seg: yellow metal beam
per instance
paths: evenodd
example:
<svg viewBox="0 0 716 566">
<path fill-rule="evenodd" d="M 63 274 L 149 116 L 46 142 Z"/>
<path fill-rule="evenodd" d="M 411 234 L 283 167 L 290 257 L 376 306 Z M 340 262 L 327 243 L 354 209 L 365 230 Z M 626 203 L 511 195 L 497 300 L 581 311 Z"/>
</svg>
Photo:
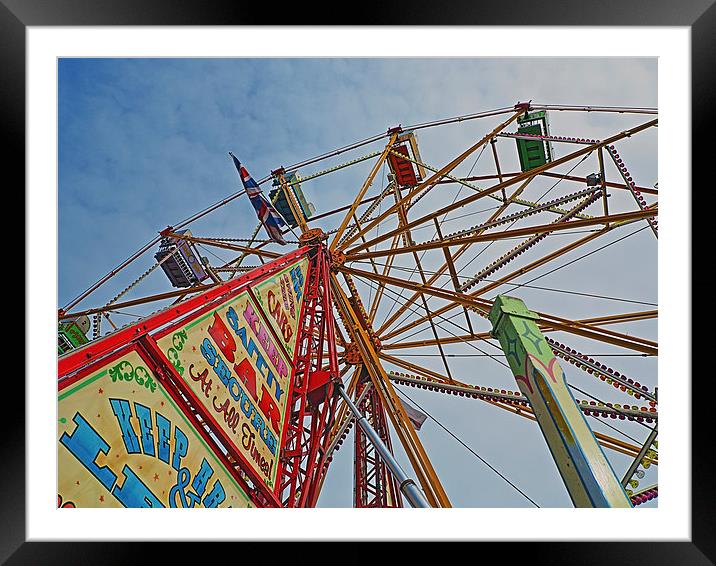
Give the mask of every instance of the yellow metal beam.
<svg viewBox="0 0 716 566">
<path fill-rule="evenodd" d="M 597 216 L 587 219 L 572 220 L 568 222 L 544 224 L 485 234 L 480 234 L 445 240 L 433 241 L 407 246 L 394 251 L 382 250 L 359 252 L 349 252 L 346 256 L 347 261 L 356 261 L 385 256 L 395 253 L 409 253 L 428 250 L 438 249 L 470 243 L 488 242 L 522 236 L 555 232 L 608 224 L 654 217 L 658 215 L 658 207 L 648 209 L 605 216 Z"/>
<path fill-rule="evenodd" d="M 362 244 L 355 246 L 354 252 L 369 248 L 407 229 L 411 229 L 451 211 L 462 207 L 503 189 L 549 169 L 556 167 L 599 148 L 619 140 L 633 135 L 656 125 L 659 120 L 653 120 L 610 137 L 600 142 L 586 146 L 579 150 L 514 177 L 485 190 L 462 199 L 425 215 L 411 222 L 407 225 L 384 233 Z M 372 224 L 365 228 L 369 230 L 386 216 L 388 212 L 392 212 L 393 209 L 388 209 L 383 215 L 378 217 Z M 407 196 L 412 196 L 419 186 Z M 489 134 L 484 140 L 489 141 Z"/>
<path fill-rule="evenodd" d="M 477 297 L 537 268 L 609 232 L 610 228 L 603 228 L 602 230 L 590 234 L 540 258 L 523 267 L 518 269 L 487 285 L 470 293 L 468 296 L 473 297 Z M 378 333 L 382 340 L 386 341 L 399 335 L 413 328 L 417 325 L 423 323 L 425 318 L 412 321 L 394 330 L 389 333 L 384 335 L 382 331 Z M 453 302 L 442 307 L 434 311 L 434 316 L 442 315 L 458 305 Z"/>
<path fill-rule="evenodd" d="M 342 313 L 345 320 L 351 323 L 348 329 L 354 342 L 358 346 L 359 351 L 372 382 L 382 401 L 396 433 L 409 459 L 427 499 L 433 507 L 451 507 L 450 502 L 430 461 L 386 373 L 383 368 L 371 339 L 337 280 L 335 274 L 331 274 L 331 285 L 336 306 Z"/>
<path fill-rule="evenodd" d="M 371 185 L 380 168 L 385 161 L 393 144 L 394 144 L 398 134 L 397 132 L 391 136 L 389 141 L 384 150 L 372 168 L 369 174 L 358 193 L 348 212 L 345 216 L 330 245 L 330 251 L 334 251 L 337 247 L 350 221 L 354 216 L 359 205 L 365 194 Z"/>
<path fill-rule="evenodd" d="M 381 335 L 420 297 L 420 293 L 416 292 L 406 300 L 404 304 L 399 307 L 394 314 L 385 321 L 377 331 L 377 335 Z M 522 193 L 534 178 L 530 176 L 524 183 L 519 186 L 506 202 L 505 202 L 488 218 L 487 223 L 494 221 L 504 212 L 517 196 Z M 445 262 L 438 269 L 426 282 L 431 285 L 449 268 L 449 264 Z M 473 244 L 468 243 L 463 245 L 451 255 L 453 262 L 460 258 Z M 449 253 L 448 249 L 444 250 Z M 394 237 L 399 237 L 399 234 Z"/>
<path fill-rule="evenodd" d="M 364 228 L 362 232 L 367 233 L 386 218 L 396 211 L 401 204 L 409 203 L 411 198 L 418 194 L 425 188 L 435 184 L 447 173 L 449 173 L 470 155 L 489 141 L 507 126 L 513 122 L 526 111 L 524 109 L 517 112 L 507 120 L 497 126 L 494 130 L 438 171 L 433 174 L 426 180 L 413 187 L 400 201 L 385 211 Z M 357 240 L 360 234 L 356 234 L 341 245 L 341 249 L 346 249 L 349 245 Z M 370 241 L 369 245 L 363 244 L 357 248 L 369 248 L 376 239 Z M 379 237 L 380 242 L 388 238 Z M 399 232 L 394 231 L 391 236 Z"/>
<path fill-rule="evenodd" d="M 632 322 L 642 320 L 652 319 L 658 317 L 658 310 L 644 311 L 633 313 L 627 313 L 594 318 L 580 319 L 575 322 L 591 326 L 599 326 Z M 406 349 L 433 346 L 437 344 L 434 339 L 426 339 L 425 340 L 405 341 L 401 341 L 393 343 L 383 344 L 383 350 L 389 350 Z M 440 342 L 444 345 L 456 343 L 476 341 L 483 341 L 492 337 L 490 332 L 482 332 L 478 333 L 455 336 L 441 337 Z M 540 324 L 539 327 L 542 332 L 553 332 L 558 330 L 555 328 Z"/>
</svg>

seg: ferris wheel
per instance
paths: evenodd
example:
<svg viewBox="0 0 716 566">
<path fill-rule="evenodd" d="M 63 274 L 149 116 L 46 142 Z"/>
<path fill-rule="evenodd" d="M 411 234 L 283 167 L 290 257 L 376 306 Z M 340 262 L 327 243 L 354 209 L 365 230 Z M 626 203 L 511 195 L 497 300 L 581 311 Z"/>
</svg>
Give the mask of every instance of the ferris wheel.
<svg viewBox="0 0 716 566">
<path fill-rule="evenodd" d="M 527 102 L 478 113 L 406 126 L 393 126 L 379 134 L 288 166 L 278 166 L 257 183 L 232 154 L 244 188 L 161 232 L 59 311 L 59 501 L 80 505 L 315 507 L 337 459 L 352 449 L 353 507 L 454 506 L 450 479 L 466 472 L 445 458 L 443 446 L 426 437 L 431 428 L 456 445 L 513 495 L 510 505 L 542 506 L 539 482 L 526 488 L 511 469 L 480 452 L 478 438 L 491 437 L 508 450 L 535 451 L 533 463 L 577 507 L 634 507 L 657 498 L 658 430 L 656 259 L 657 241 L 656 108 L 548 105 Z M 201 224 L 231 203 L 247 207 L 248 194 L 261 220 L 254 229 L 202 234 Z M 101 289 L 112 289 L 111 299 L 91 308 L 79 305 Z M 142 283 L 160 280 L 165 291 L 142 293 Z M 145 269 L 118 286 L 118 274 L 132 273 L 143 260 Z M 459 435 L 447 421 L 457 413 L 465 423 Z M 92 428 L 97 449 L 79 446 Z"/>
</svg>

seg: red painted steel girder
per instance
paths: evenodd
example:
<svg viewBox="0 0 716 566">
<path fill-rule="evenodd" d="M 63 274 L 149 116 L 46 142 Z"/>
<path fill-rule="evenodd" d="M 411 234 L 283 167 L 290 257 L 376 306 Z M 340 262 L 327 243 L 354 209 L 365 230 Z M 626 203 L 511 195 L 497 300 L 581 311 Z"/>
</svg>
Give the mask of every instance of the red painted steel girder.
<svg viewBox="0 0 716 566">
<path fill-rule="evenodd" d="M 354 467 L 355 471 L 354 480 L 354 508 L 371 508 L 403 507 L 402 499 L 397 482 L 376 450 L 360 427 L 356 427 L 354 434 Z M 361 412 L 365 417 L 384 443 L 392 453 L 392 447 L 385 409 L 375 388 L 371 388 L 358 406 Z M 358 398 L 366 384 L 362 383 L 355 391 Z"/>
</svg>

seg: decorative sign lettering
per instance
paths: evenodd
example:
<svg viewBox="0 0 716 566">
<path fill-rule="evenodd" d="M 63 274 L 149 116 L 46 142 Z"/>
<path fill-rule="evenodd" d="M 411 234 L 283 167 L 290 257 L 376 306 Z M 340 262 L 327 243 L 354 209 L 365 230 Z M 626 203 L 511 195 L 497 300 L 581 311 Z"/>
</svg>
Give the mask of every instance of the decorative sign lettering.
<svg viewBox="0 0 716 566">
<path fill-rule="evenodd" d="M 308 258 L 303 258 L 277 274 L 252 287 L 254 293 L 275 332 L 280 338 L 283 346 L 292 358 L 294 354 L 294 350 L 307 278 Z"/>
<path fill-rule="evenodd" d="M 278 462 L 282 445 L 287 402 L 290 393 L 291 363 L 273 337 L 257 305 L 246 290 L 217 307 L 157 339 L 158 346 L 175 368 L 186 385 L 205 409 L 216 428 L 222 431 L 226 440 L 244 459 L 271 491 L 275 491 Z"/>
<path fill-rule="evenodd" d="M 253 507 L 249 497 L 150 370 L 135 349 L 60 390 L 58 396 L 58 507 Z"/>
</svg>

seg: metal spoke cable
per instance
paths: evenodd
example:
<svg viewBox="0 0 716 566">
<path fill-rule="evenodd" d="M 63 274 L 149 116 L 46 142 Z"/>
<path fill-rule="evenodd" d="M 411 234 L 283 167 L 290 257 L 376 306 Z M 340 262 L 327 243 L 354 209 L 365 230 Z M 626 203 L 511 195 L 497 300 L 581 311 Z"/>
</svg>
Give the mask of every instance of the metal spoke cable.
<svg viewBox="0 0 716 566">
<path fill-rule="evenodd" d="M 446 223 L 452 222 L 454 221 L 473 216 L 494 210 L 498 209 L 501 205 L 497 205 L 492 207 L 486 208 L 473 212 L 453 217 L 442 222 Z M 434 225 L 427 223 L 426 224 L 412 228 L 411 231 L 414 232 L 428 228 L 430 228 Z"/>
<path fill-rule="evenodd" d="M 217 259 L 223 263 L 226 263 L 226 260 L 222 258 L 212 251 L 206 247 L 202 245 L 197 243 L 196 246 L 200 249 L 213 256 Z"/>
<path fill-rule="evenodd" d="M 479 161 L 488 144 L 485 144 L 477 156 L 470 169 L 467 175 L 468 178 Z M 384 318 L 383 323 L 389 318 L 393 311 L 393 310 L 398 303 L 395 302 Z M 462 184 L 458 189 L 458 190 L 451 204 L 455 203 L 463 189 Z M 446 212 L 443 216 L 442 220 L 438 221 L 438 225 L 442 226 L 450 212 Z M 408 281 L 411 281 L 414 274 L 417 269 L 417 264 L 408 277 Z M 421 262 L 428 250 L 424 250 L 419 256 L 419 260 Z M 436 228 L 431 239 L 433 239 L 438 235 L 438 231 Z M 405 291 L 403 288 L 398 296 L 402 298 Z M 401 323 L 406 319 L 404 317 L 401 321 Z"/>
<path fill-rule="evenodd" d="M 518 284 L 510 283 L 513 285 L 520 285 L 518 286 L 526 285 L 568 266 L 572 265 L 578 261 L 621 241 L 638 233 L 650 227 L 646 226 L 604 245 L 596 249 L 570 261 L 530 280 L 523 284 Z"/>
<path fill-rule="evenodd" d="M 460 340 L 466 345 L 477 350 L 486 356 L 509 369 L 510 366 L 490 354 L 481 349 L 472 343 L 465 340 Z M 440 315 L 433 315 L 433 318 L 438 318 L 453 325 L 463 332 L 469 333 L 469 330 Z M 459 338 L 459 336 L 438 323 L 439 322 L 434 322 L 436 327 L 456 338 Z M 415 315 L 419 315 L 418 310 L 411 307 L 406 307 Z M 385 285 L 384 290 L 397 295 L 397 293 Z M 364 281 L 369 287 L 373 286 L 373 283 L 369 281 Z M 480 339 L 494 346 L 485 337 Z M 361 276 L 356 276 L 362 279 L 366 279 Z M 397 300 L 390 297 L 393 301 L 397 302 Z M 423 329 L 418 332 L 422 332 L 428 329 Z"/>
<path fill-rule="evenodd" d="M 574 171 L 592 152 L 589 152 L 565 174 L 560 178 L 544 193 L 534 202 L 539 203 L 542 198 L 543 198 L 562 181 Z M 458 271 L 458 275 L 462 272 L 472 263 L 476 260 L 497 241 L 495 240 L 489 243 L 472 259 L 467 263 Z M 517 219 L 509 224 L 505 231 L 509 230 L 520 219 Z"/>
<path fill-rule="evenodd" d="M 381 191 L 381 195 L 385 192 L 386 188 L 384 185 L 386 179 L 385 170 L 386 165 L 386 161 L 383 161 L 381 176 Z M 382 199 L 380 199 L 378 203 L 378 216 L 380 216 L 382 212 Z M 372 304 L 372 295 L 373 289 L 371 286 L 368 299 L 368 304 Z M 378 236 L 380 232 L 380 222 L 375 228 L 376 236 Z M 374 251 L 377 247 L 377 244 L 373 247 Z M 373 265 L 378 265 L 374 263 Z"/>
<path fill-rule="evenodd" d="M 462 311 L 457 313 L 449 316 L 450 317 L 445 317 L 441 315 L 438 315 L 441 319 L 448 322 L 469 333 L 469 330 L 464 329 L 459 325 L 453 322 L 452 323 L 452 319 L 463 316 Z M 403 337 L 402 340 L 405 341 L 409 338 L 419 334 L 428 329 L 424 328 L 415 331 Z"/>
<path fill-rule="evenodd" d="M 511 285 L 515 287 L 522 287 L 540 290 L 564 293 L 608 300 L 653 306 L 658 306 L 658 304 L 649 302 L 635 300 L 595 294 L 547 287 L 535 286 L 526 284 L 512 283 L 506 282 L 505 285 Z M 402 271 L 408 271 L 410 269 L 394 265 L 394 269 Z M 363 260 L 355 261 L 355 263 L 366 264 L 370 262 Z M 438 272 L 427 270 L 423 271 L 428 274 L 435 274 Z M 469 279 L 469 276 L 457 276 L 461 279 Z M 485 281 L 490 282 L 496 281 L 486 277 Z M 378 266 L 383 266 L 386 264 L 374 263 Z M 449 274 L 442 274 L 440 276 L 449 277 Z"/>
<path fill-rule="evenodd" d="M 561 182 L 566 177 L 570 175 L 591 153 L 591 152 L 587 154 L 564 175 L 559 179 L 544 193 L 534 202 L 537 203 Z M 473 258 L 457 271 L 457 276 L 462 272 L 471 264 L 476 260 L 488 249 L 494 244 L 496 240 L 489 243 Z M 467 175 L 469 177 L 473 169 L 486 147 L 486 144 Z M 514 219 L 505 230 L 508 230 L 517 223 L 520 219 Z M 399 327 L 404 324 L 408 317 L 404 317 L 398 324 Z M 521 238 L 506 238 L 509 239 L 524 239 L 520 237 Z M 432 239 L 437 235 L 437 231 L 436 231 Z M 453 204 L 457 197 L 453 200 Z M 443 216 L 443 221 L 446 219 Z M 423 254 L 424 255 L 426 253 L 427 249 Z M 447 285 L 448 281 L 444 284 Z M 459 196 L 459 190 L 457 194 Z"/>
<path fill-rule="evenodd" d="M 533 505 L 538 508 L 541 507 L 536 502 L 523 491 L 513 482 L 481 456 L 472 448 L 440 422 L 422 406 L 401 390 L 396 389 L 397 392 L 417 407 L 460 444 L 507 483 Z"/>
<path fill-rule="evenodd" d="M 603 404 L 601 405 L 609 406 L 616 412 L 626 416 L 626 413 L 615 407 L 611 404 L 604 401 L 569 383 L 566 383 L 569 387 L 588 397 L 596 402 Z M 498 355 L 490 354 L 467 342 L 463 341 L 468 345 L 473 347 L 481 352 L 482 356 L 490 357 L 502 365 L 509 368 L 509 366 L 501 361 L 496 359 Z M 631 440 L 638 442 L 627 434 L 612 426 L 607 423 L 602 423 L 622 434 Z M 488 339 L 481 339 L 501 352 L 503 350 Z M 435 323 L 437 327 L 453 336 L 457 336 L 439 324 Z M 464 331 L 466 330 L 459 325 L 447 319 L 440 318 L 452 324 Z M 405 337 L 406 339 L 418 333 L 423 332 L 428 329 L 424 329 Z M 650 430 L 652 429 L 645 424 L 636 422 Z M 460 355 L 454 355 L 446 354 L 446 357 L 457 357 Z M 402 357 L 410 357 L 411 355 L 402 354 Z M 502 353 L 498 356 L 505 357 Z M 418 353 L 412 356 L 420 356 Z M 472 356 L 479 356 L 478 353 Z M 433 356 L 438 356 L 438 354 L 433 354 Z M 468 354 L 463 357 L 469 357 Z M 640 356 L 642 354 L 634 354 Z M 425 356 L 429 356 L 427 353 Z"/>
<path fill-rule="evenodd" d="M 637 439 L 615 427 L 609 424 L 605 419 L 601 419 L 593 415 L 590 415 L 590 418 L 594 419 L 594 422 L 597 422 L 607 427 L 623 436 L 627 439 L 632 441 L 638 444 L 643 444 L 637 440 Z"/>
<path fill-rule="evenodd" d="M 111 312 L 114 314 L 121 314 L 119 315 L 129 316 L 137 318 L 142 318 L 146 315 L 141 315 L 133 313 L 126 312 L 126 311 L 115 310 Z"/>
<path fill-rule="evenodd" d="M 582 157 L 566 174 L 561 177 L 546 191 L 538 198 L 536 202 L 538 202 L 544 198 L 580 165 L 594 152 L 589 152 Z"/>
</svg>

